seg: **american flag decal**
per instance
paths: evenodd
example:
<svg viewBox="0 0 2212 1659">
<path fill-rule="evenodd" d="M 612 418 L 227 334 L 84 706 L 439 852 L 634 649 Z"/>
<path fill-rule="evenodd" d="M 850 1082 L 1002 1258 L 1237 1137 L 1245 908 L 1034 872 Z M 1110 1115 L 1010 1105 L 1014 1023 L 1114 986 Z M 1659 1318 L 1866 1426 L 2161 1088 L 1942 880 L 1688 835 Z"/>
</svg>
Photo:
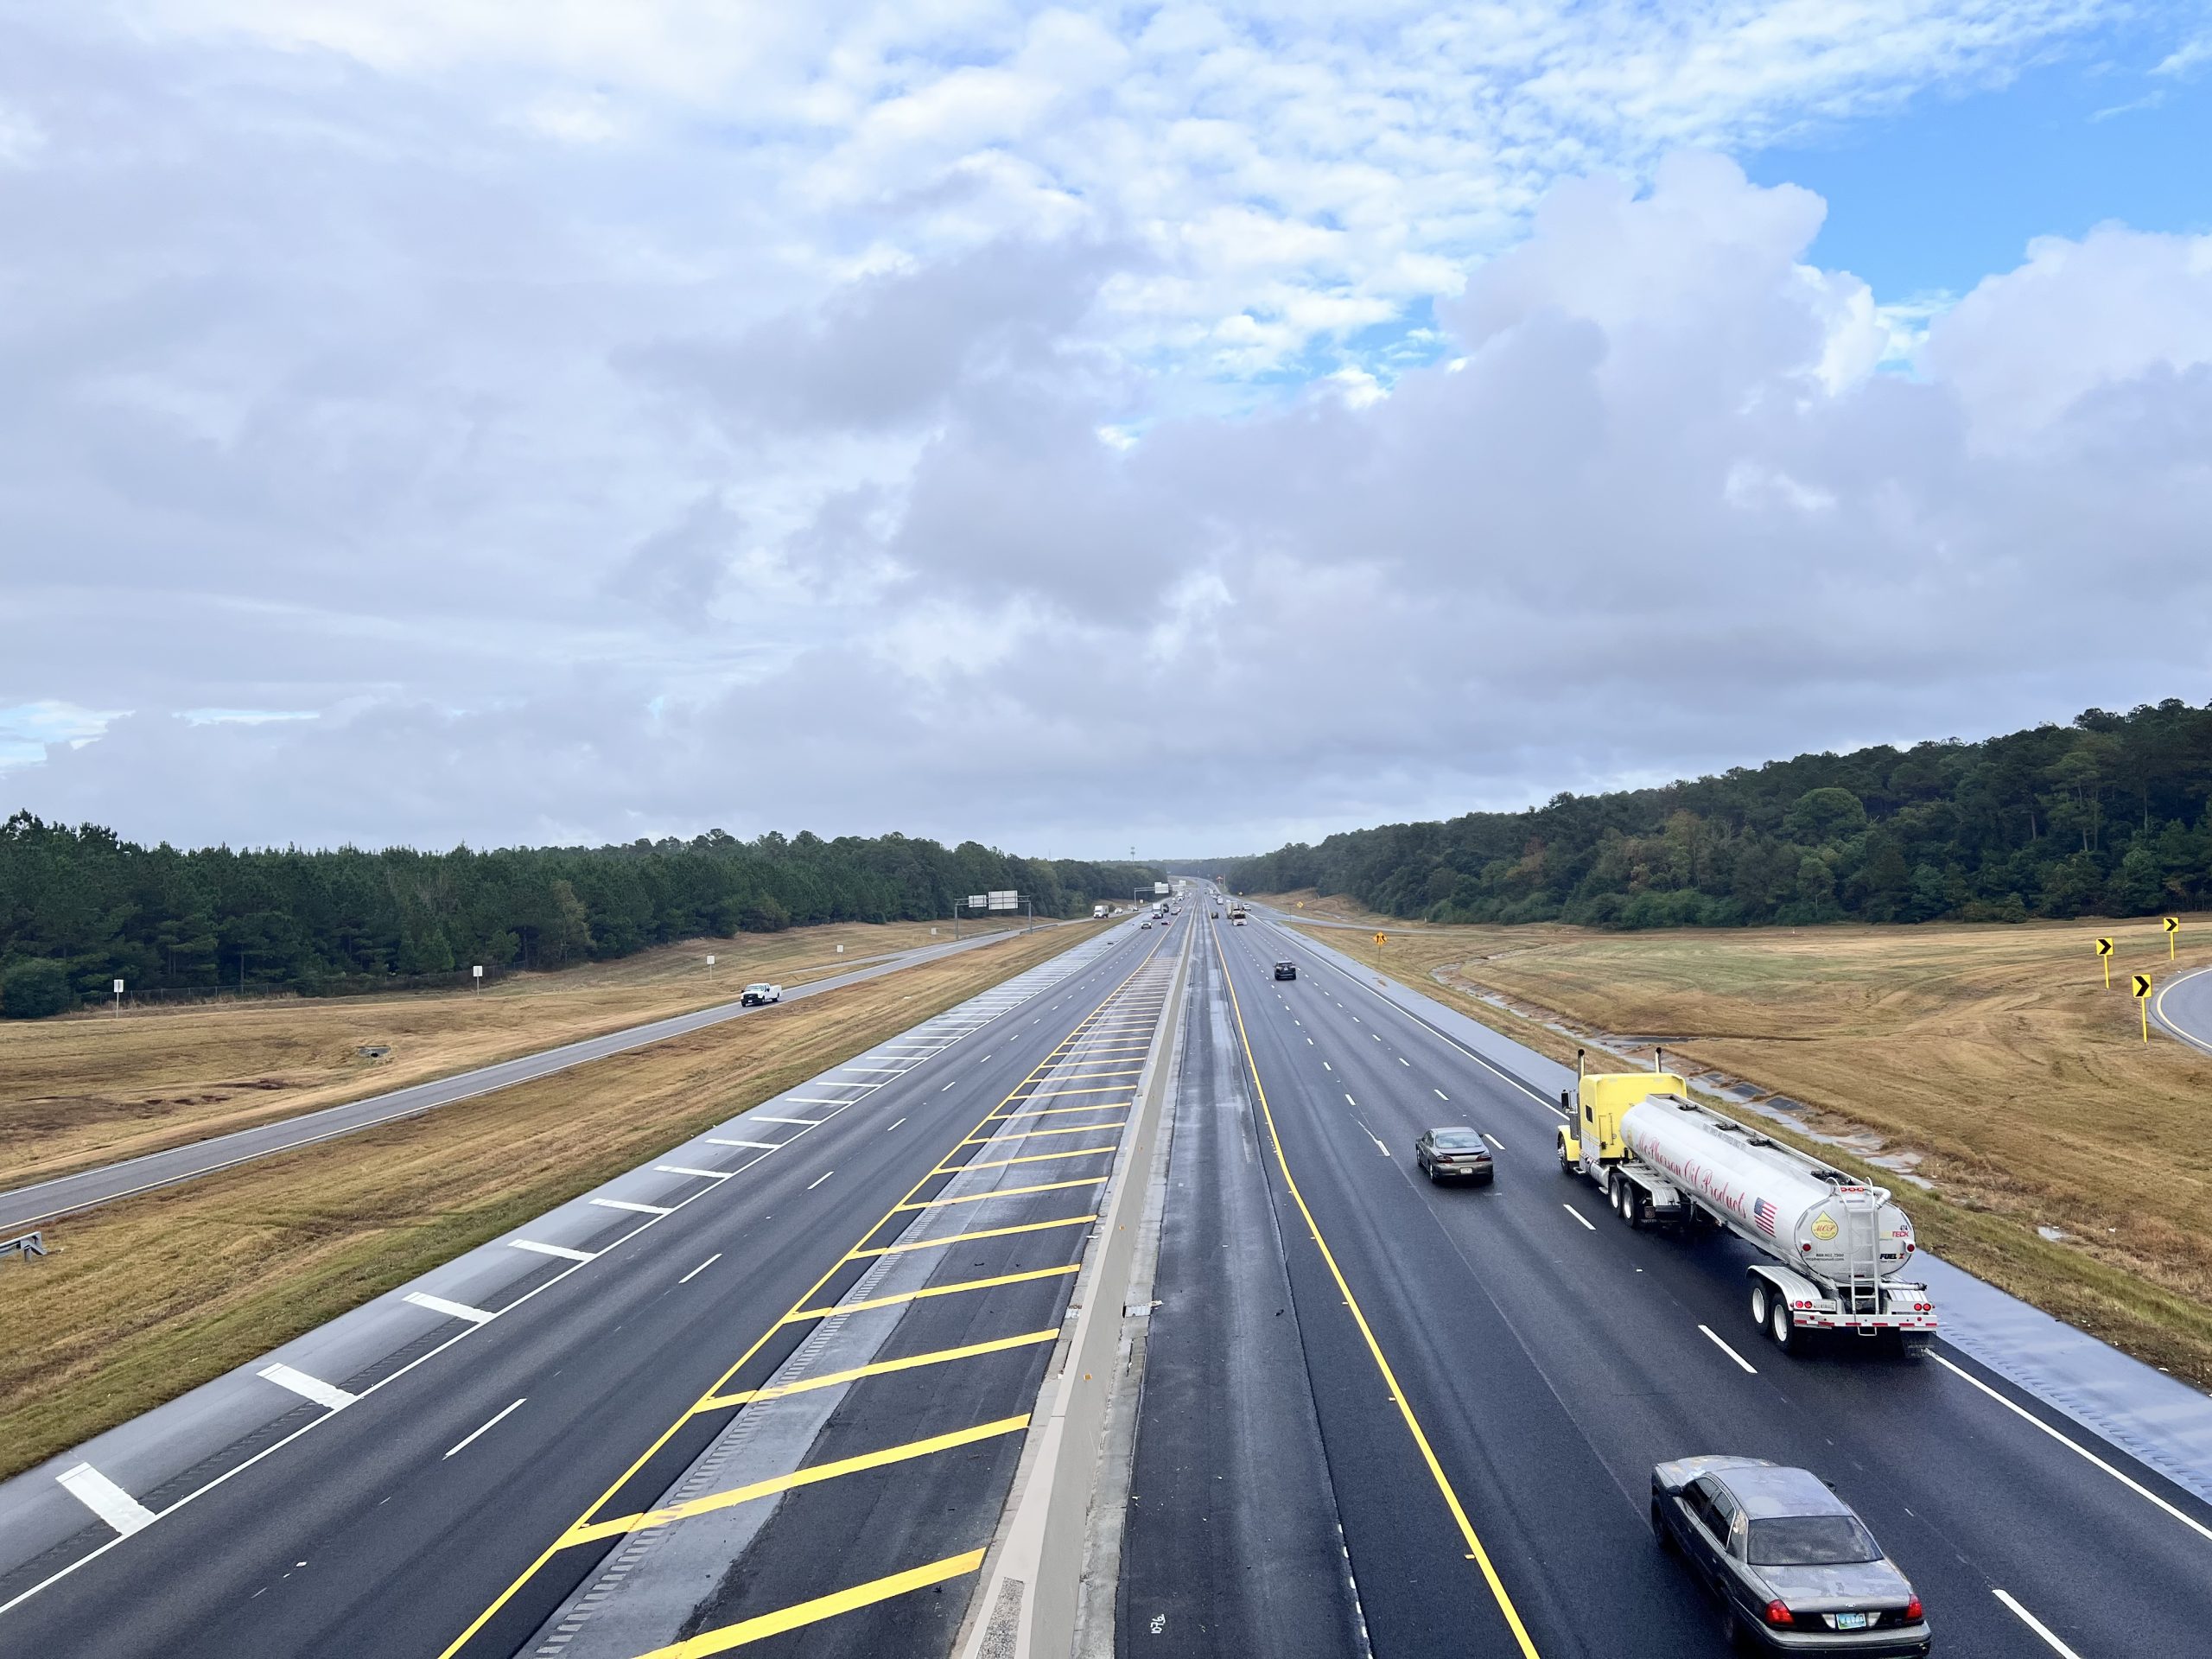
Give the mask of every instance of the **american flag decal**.
<svg viewBox="0 0 2212 1659">
<path fill-rule="evenodd" d="M 1753 1210 L 1753 1217 L 1759 1229 L 1770 1236 L 1774 1236 L 1777 1214 L 1775 1205 L 1769 1200 L 1762 1198 L 1756 1202 Z"/>
</svg>

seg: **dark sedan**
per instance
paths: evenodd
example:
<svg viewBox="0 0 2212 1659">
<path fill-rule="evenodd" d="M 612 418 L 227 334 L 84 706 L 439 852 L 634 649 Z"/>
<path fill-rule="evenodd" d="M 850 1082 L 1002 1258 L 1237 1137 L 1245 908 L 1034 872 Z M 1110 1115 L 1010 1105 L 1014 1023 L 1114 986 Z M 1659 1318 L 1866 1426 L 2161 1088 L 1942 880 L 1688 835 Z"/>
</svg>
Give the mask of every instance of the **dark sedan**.
<svg viewBox="0 0 2212 1659">
<path fill-rule="evenodd" d="M 1699 1455 L 1656 1465 L 1651 1485 L 1651 1521 L 1661 1548 L 1681 1553 L 1720 1600 L 1731 1644 L 1775 1652 L 1854 1656 L 1926 1656 L 1932 1642 L 1920 1599 L 1847 1503 L 1814 1474 L 1755 1458 Z"/>
<path fill-rule="evenodd" d="M 1274 977 L 1278 981 L 1294 981 L 1298 976 L 1295 963 L 1290 961 L 1279 961 L 1274 966 Z"/>
<path fill-rule="evenodd" d="M 1416 1165 L 1433 1183 L 1454 1179 L 1489 1185 L 1494 1179 L 1494 1165 L 1490 1149 L 1478 1131 L 1462 1127 L 1452 1126 L 1427 1129 L 1414 1145 Z"/>
</svg>

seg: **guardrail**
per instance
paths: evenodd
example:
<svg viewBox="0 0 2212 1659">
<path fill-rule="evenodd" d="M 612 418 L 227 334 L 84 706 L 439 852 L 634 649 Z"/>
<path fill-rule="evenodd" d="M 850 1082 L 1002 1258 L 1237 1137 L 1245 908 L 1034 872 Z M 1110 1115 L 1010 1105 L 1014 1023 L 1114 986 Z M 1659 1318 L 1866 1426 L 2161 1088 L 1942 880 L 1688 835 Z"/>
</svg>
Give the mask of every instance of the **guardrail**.
<svg viewBox="0 0 2212 1659">
<path fill-rule="evenodd" d="M 44 1256 L 48 1253 L 43 1242 L 42 1232 L 35 1230 L 0 1242 L 0 1259 L 12 1254 L 19 1255 L 27 1261 L 33 1256 Z"/>
</svg>

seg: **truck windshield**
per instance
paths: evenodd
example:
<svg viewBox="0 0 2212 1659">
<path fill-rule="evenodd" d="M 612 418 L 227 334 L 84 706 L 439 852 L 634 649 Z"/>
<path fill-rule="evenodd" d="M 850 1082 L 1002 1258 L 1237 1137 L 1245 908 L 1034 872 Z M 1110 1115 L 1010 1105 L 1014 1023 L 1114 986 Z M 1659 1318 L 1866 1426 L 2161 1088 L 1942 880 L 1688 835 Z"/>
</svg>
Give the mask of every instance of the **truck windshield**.
<svg viewBox="0 0 2212 1659">
<path fill-rule="evenodd" d="M 1866 1528 L 1853 1516 L 1844 1514 L 1755 1520 L 1750 1522 L 1745 1558 L 1751 1566 L 1808 1566 L 1872 1562 L 1882 1559 L 1881 1553 Z"/>
</svg>

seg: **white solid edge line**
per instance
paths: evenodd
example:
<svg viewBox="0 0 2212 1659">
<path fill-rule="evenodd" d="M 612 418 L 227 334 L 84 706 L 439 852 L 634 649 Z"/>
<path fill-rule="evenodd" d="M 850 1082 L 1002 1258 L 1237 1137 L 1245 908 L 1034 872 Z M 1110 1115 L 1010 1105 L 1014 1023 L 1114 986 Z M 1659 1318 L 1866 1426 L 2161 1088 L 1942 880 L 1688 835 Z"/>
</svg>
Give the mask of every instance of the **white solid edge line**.
<svg viewBox="0 0 2212 1659">
<path fill-rule="evenodd" d="M 156 1516 L 113 1482 L 87 1463 L 79 1463 L 54 1477 L 60 1485 L 121 1536 L 127 1536 L 153 1522 Z"/>
<path fill-rule="evenodd" d="M 334 1411 L 352 1403 L 357 1397 L 346 1390 L 305 1373 L 278 1361 L 263 1368 L 257 1375 L 311 1401 Z"/>
<path fill-rule="evenodd" d="M 684 1275 L 678 1281 L 679 1285 L 688 1283 L 715 1262 L 721 1259 L 722 1253 L 717 1251 Z"/>
<path fill-rule="evenodd" d="M 444 1453 L 442 1458 L 448 1459 L 456 1454 L 525 1402 L 527 1396 L 516 1400 L 496 1414 Z"/>
<path fill-rule="evenodd" d="M 2056 1652 L 2066 1659 L 2080 1659 L 2080 1656 L 2004 1589 L 1992 1586 L 1993 1594 Z"/>
<path fill-rule="evenodd" d="M 2212 1529 L 2145 1487 L 2113 1465 L 2036 1416 L 1937 1352 L 1928 1356 L 2037 1428 L 2080 1456 L 2207 1540 L 2212 1542 Z"/>
<path fill-rule="evenodd" d="M 653 1166 L 655 1173 L 669 1173 L 684 1176 L 720 1180 L 731 1178 L 734 1172 L 709 1169 L 687 1166 L 664 1164 Z"/>
<path fill-rule="evenodd" d="M 1749 1363 L 1730 1344 L 1708 1326 L 1701 1323 L 1696 1327 L 1747 1374 L 1758 1375 L 1757 1369 Z"/>
<path fill-rule="evenodd" d="M 2212 971 L 2212 968 L 2199 968 L 2180 975 L 2158 991 L 2152 1000 L 2152 1013 L 2156 1021 L 2170 1033 L 2202 1052 L 2212 1052 L 2212 1042 L 2189 1032 L 2168 1018 L 2163 1012 L 2163 1001 L 2167 992 L 2196 977 Z"/>
<path fill-rule="evenodd" d="M 468 1322 L 468 1327 L 408 1362 L 362 1392 L 364 1395 L 385 1389 L 466 1338 L 478 1324 L 488 1323 L 498 1315 L 423 1293 L 403 1292 L 404 1300 Z M 273 1456 L 329 1419 L 326 1414 L 265 1446 L 172 1502 L 153 1518 L 160 1519 L 206 1496 L 265 1459 Z M 19 1606 L 122 1542 L 121 1535 L 64 1566 L 0 1604 L 0 1615 Z M 500 1313 L 510 1313 L 581 1269 L 581 1262 L 524 1293 Z M 642 1222 L 638 1229 L 606 1247 L 608 1251 L 658 1222 L 658 1217 Z M 1027 993 L 1025 999 L 1040 993 Z"/>
<path fill-rule="evenodd" d="M 1594 1225 L 1571 1204 L 1562 1202 L 1561 1206 L 1563 1210 L 1584 1226 L 1588 1230 L 1596 1231 Z"/>
<path fill-rule="evenodd" d="M 588 1201 L 594 1205 L 626 1211 L 658 1216 L 664 1216 L 672 1212 L 672 1207 L 625 1200 L 594 1197 Z"/>
<path fill-rule="evenodd" d="M 510 1248 L 582 1262 L 594 1260 L 594 1253 L 579 1250 L 568 1247 L 525 1239 L 511 1239 L 505 1242 Z"/>
</svg>

